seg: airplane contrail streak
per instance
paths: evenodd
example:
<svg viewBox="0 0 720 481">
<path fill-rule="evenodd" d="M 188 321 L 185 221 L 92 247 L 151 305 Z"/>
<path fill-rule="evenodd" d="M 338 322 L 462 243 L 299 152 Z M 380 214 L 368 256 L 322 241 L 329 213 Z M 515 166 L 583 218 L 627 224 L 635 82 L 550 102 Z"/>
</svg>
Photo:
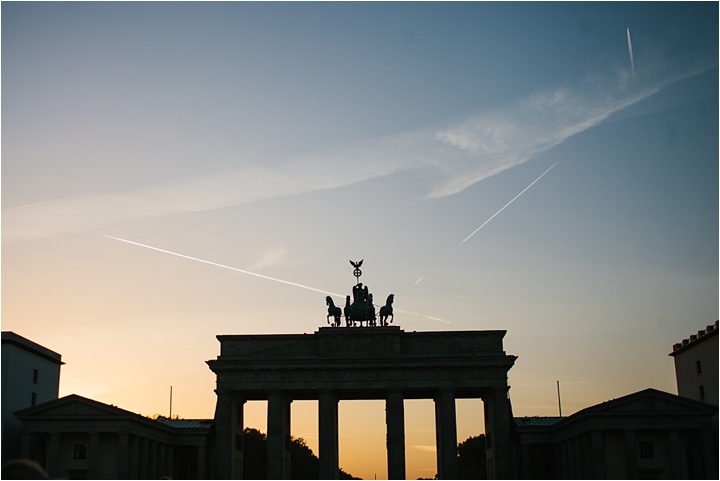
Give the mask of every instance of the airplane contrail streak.
<svg viewBox="0 0 720 481">
<path fill-rule="evenodd" d="M 531 187 L 553 168 L 559 162 L 556 162 L 542 174 L 524 189 L 494 214 L 481 225 L 461 242 L 459 245 L 464 244 L 468 240 L 495 217 L 512 203 L 525 192 Z"/>
<path fill-rule="evenodd" d="M 634 59 L 632 45 L 630 32 L 628 27 L 627 30 L 627 37 L 629 54 L 633 79 L 633 83 L 635 83 L 635 78 Z"/>
<path fill-rule="evenodd" d="M 240 269 L 225 265 L 201 259 L 170 251 L 135 242 L 107 235 L 104 236 L 106 237 L 130 244 L 139 246 L 180 257 L 231 270 L 242 273 L 261 278 L 313 291 L 320 293 L 341 297 L 345 297 L 343 295 L 322 290 L 296 283 L 275 278 Z"/>
<path fill-rule="evenodd" d="M 345 295 L 335 293 L 288 281 L 267 276 L 249 271 L 194 257 L 155 247 L 132 241 L 108 235 L 104 235 L 105 237 L 130 244 L 150 249 L 156 251 L 199 262 L 215 266 L 272 281 L 308 290 L 341 298 L 345 298 Z M 446 323 L 450 322 L 436 317 L 428 316 L 398 309 L 393 309 L 397 312 L 425 318 L 436 321 Z"/>
</svg>

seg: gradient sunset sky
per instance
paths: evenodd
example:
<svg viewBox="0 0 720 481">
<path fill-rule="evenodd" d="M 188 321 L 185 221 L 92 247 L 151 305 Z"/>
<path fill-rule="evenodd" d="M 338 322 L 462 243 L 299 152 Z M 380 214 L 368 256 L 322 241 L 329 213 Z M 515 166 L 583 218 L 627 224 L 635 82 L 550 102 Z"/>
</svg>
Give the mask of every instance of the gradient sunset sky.
<svg viewBox="0 0 720 481">
<path fill-rule="evenodd" d="M 395 293 L 396 324 L 407 331 L 504 329 L 506 351 L 519 357 L 508 378 L 515 416 L 558 415 L 556 380 L 561 384 L 563 414 L 649 387 L 676 393 L 671 346 L 718 319 L 718 3 L 263 3 L 42 3 L 2 2 L 2 326 L 63 355 L 60 396 L 75 393 L 146 415 L 168 412 L 169 388 L 173 386 L 173 413 L 186 418 L 212 418 L 215 402 L 213 374 L 204 362 L 220 354 L 216 334 L 311 333 L 326 325 L 325 290 L 341 305 L 355 282 L 349 260 L 364 259 L 362 279 L 378 303 Z M 365 478 L 386 477 L 384 402 L 340 402 L 340 462 L 344 470 Z M 406 401 L 406 447 L 409 479 L 435 474 L 433 401 Z M 294 402 L 292 430 L 317 452 L 317 403 Z M 481 400 L 458 400 L 458 441 L 483 432 Z M 246 404 L 246 425 L 265 430 L 265 403 Z M 187 256 L 181 257 L 116 240 L 122 239 Z"/>
</svg>

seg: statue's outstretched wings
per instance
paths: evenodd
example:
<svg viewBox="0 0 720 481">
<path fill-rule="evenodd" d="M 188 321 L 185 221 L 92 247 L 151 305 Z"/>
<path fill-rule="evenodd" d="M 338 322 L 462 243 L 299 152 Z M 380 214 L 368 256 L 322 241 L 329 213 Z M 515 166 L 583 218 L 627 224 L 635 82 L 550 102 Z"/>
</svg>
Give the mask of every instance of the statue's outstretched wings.
<svg viewBox="0 0 720 481">
<path fill-rule="evenodd" d="M 360 268 L 362 264 L 364 259 L 357 262 L 355 262 L 351 260 L 349 261 L 353 267 L 358 268 Z"/>
</svg>

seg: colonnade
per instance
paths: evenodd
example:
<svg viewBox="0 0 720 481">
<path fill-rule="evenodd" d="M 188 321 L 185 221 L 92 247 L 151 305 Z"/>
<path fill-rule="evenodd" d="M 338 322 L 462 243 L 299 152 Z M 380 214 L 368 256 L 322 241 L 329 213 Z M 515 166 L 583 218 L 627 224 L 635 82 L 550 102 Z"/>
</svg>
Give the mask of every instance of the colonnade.
<svg viewBox="0 0 720 481">
<path fill-rule="evenodd" d="M 214 476 L 219 479 L 242 479 L 242 445 L 243 415 L 245 400 L 239 392 L 218 392 L 218 407 L 216 413 L 216 443 L 217 471 Z M 267 392 L 267 479 L 290 479 L 290 457 L 291 393 L 276 390 Z M 336 391 L 327 389 L 318 391 L 300 393 L 301 400 L 316 399 L 318 403 L 319 479 L 339 479 L 339 450 L 338 413 L 339 401 L 346 398 Z M 489 389 L 483 396 L 487 437 L 493 440 L 487 451 L 494 469 L 487 474 L 500 478 L 513 477 L 509 465 L 511 450 L 508 424 L 510 414 L 507 399 L 507 388 Z M 433 397 L 435 410 L 437 470 L 439 479 L 458 479 L 456 396 L 454 389 L 436 389 Z M 385 390 L 385 412 L 388 479 L 406 479 L 405 444 L 405 416 L 403 391 L 399 389 Z M 367 393 L 361 399 L 378 399 Z"/>
<path fill-rule="evenodd" d="M 563 438 L 555 444 L 555 471 L 560 479 L 601 479 L 614 478 L 641 479 L 643 468 L 665 473 L 671 479 L 682 479 L 698 477 L 698 473 L 713 473 L 713 453 L 700 454 L 704 446 L 713 446 L 711 431 L 707 430 L 600 429 Z M 640 454 L 638 441 L 645 439 L 653 446 L 652 453 Z M 530 457 L 523 454 L 523 472 L 529 473 L 531 467 L 524 465 Z M 625 453 L 620 457 L 607 455 L 617 451 Z M 688 458 L 688 453 L 698 454 L 697 459 Z M 690 467 L 694 473 L 688 472 Z M 528 450 L 528 445 L 522 448 Z"/>
<path fill-rule="evenodd" d="M 47 474 L 52 479 L 65 478 L 74 473 L 85 472 L 87 479 L 98 479 L 110 477 L 117 479 L 157 479 L 164 476 L 173 477 L 174 447 L 172 443 L 124 432 L 107 432 L 93 431 L 85 433 L 54 431 L 48 432 L 27 432 L 22 435 L 21 457 L 29 459 L 36 457 L 43 452 L 47 461 Z M 201 446 L 198 450 L 198 464 L 205 470 L 205 448 Z M 73 453 L 77 446 L 82 446 L 83 453 Z"/>
</svg>

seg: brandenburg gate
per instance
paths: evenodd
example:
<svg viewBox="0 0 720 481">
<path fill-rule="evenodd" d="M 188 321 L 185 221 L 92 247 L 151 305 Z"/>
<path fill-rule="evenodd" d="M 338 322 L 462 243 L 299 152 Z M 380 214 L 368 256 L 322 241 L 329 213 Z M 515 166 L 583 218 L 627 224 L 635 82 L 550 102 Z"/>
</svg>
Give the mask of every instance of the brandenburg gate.
<svg viewBox="0 0 720 481">
<path fill-rule="evenodd" d="M 405 426 L 404 399 L 433 399 L 435 404 L 437 468 L 439 479 L 458 479 L 456 409 L 457 398 L 479 398 L 483 399 L 487 450 L 488 478 L 513 478 L 510 431 L 511 414 L 508 396 L 507 374 L 517 358 L 503 351 L 504 330 L 470 331 L 405 332 L 397 326 L 388 326 L 388 315 L 392 316 L 392 295 L 388 298 L 389 311 L 381 307 L 379 326 L 366 288 L 359 283 L 354 287 L 355 303 L 348 301 L 345 310 L 346 326 L 341 328 L 340 319 L 328 311 L 335 320 L 332 327 L 322 327 L 312 334 L 262 335 L 219 335 L 220 355 L 207 363 L 217 377 L 215 423 L 215 477 L 219 479 L 242 479 L 243 439 L 243 406 L 246 401 L 263 400 L 268 401 L 267 444 L 267 479 L 290 479 L 290 406 L 293 400 L 318 400 L 320 479 L 337 479 L 339 471 L 338 403 L 342 400 L 385 400 L 386 410 L 388 479 L 405 479 Z"/>
</svg>

